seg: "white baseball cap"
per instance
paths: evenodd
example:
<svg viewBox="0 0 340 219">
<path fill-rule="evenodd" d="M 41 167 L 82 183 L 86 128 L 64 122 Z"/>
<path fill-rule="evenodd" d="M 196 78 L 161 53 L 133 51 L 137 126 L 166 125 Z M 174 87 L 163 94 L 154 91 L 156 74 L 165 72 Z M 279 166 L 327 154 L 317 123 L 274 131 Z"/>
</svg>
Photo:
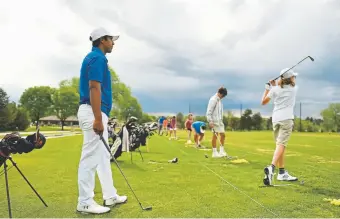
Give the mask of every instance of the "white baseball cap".
<svg viewBox="0 0 340 219">
<path fill-rule="evenodd" d="M 202 129 L 202 127 L 200 127 L 200 131 L 201 133 L 205 133 L 205 131 L 206 130 Z"/>
<path fill-rule="evenodd" d="M 117 40 L 119 37 L 118 35 L 114 35 L 110 33 L 110 32 L 105 29 L 101 27 L 99 28 L 97 28 L 92 31 L 90 35 L 90 39 L 92 42 L 104 36 L 111 36 L 113 41 Z"/>
<path fill-rule="evenodd" d="M 298 76 L 298 73 L 293 71 L 293 70 L 286 71 L 290 68 L 286 68 L 282 70 L 281 69 L 280 76 L 284 77 L 282 78 L 286 78 L 286 79 L 291 77 L 294 76 Z"/>
</svg>

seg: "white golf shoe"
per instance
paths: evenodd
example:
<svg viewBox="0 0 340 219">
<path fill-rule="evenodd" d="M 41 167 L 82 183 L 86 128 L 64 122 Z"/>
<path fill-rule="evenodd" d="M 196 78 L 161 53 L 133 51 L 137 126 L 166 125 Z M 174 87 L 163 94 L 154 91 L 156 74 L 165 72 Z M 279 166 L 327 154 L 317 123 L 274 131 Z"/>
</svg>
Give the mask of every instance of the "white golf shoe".
<svg viewBox="0 0 340 219">
<path fill-rule="evenodd" d="M 221 149 L 219 153 L 221 157 L 226 157 L 227 155 L 227 153 L 223 150 L 225 149 Z"/>
<path fill-rule="evenodd" d="M 289 175 L 288 171 L 284 171 L 286 172 L 282 174 L 278 174 L 277 179 L 277 180 L 282 181 L 297 181 L 298 179 L 299 178 Z"/>
<path fill-rule="evenodd" d="M 263 180 L 264 184 L 264 185 L 268 186 L 272 185 L 273 181 L 273 175 L 274 177 L 273 168 L 272 166 L 268 166 L 264 168 L 264 170 L 265 176 Z"/>
<path fill-rule="evenodd" d="M 104 200 L 103 206 L 104 205 L 106 207 L 112 207 L 116 205 L 117 204 L 121 204 L 126 202 L 127 200 L 127 196 L 121 196 L 117 195 L 115 198 L 107 199 L 109 200 Z"/>
<path fill-rule="evenodd" d="M 101 206 L 96 203 L 95 203 L 91 205 L 84 205 L 78 204 L 77 206 L 77 210 L 79 213 L 86 214 L 101 214 L 110 212 L 111 209 L 110 208 Z"/>
<path fill-rule="evenodd" d="M 221 154 L 216 151 L 212 153 L 212 158 L 220 158 L 223 156 L 219 155 Z"/>
</svg>

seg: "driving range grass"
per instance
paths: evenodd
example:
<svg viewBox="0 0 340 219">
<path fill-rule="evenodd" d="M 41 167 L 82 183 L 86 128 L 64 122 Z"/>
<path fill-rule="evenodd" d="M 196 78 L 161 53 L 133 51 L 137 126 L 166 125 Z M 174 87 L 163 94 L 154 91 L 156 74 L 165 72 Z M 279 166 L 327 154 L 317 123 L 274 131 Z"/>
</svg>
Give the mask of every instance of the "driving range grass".
<svg viewBox="0 0 340 219">
<path fill-rule="evenodd" d="M 39 127 L 40 131 L 62 131 L 62 130 L 61 126 L 41 126 Z M 63 132 L 64 131 L 80 131 L 82 130 L 78 127 L 76 127 L 64 126 Z M 29 127 L 24 131 L 29 132 L 34 132 L 36 131 L 36 127 L 34 126 L 30 126 L 32 127 Z"/>
<path fill-rule="evenodd" d="M 141 148 L 144 158 L 144 163 L 138 153 L 133 152 L 133 164 L 130 160 L 130 154 L 124 153 L 118 160 L 129 182 L 144 206 L 153 205 L 153 210 L 143 212 L 129 189 L 117 167 L 112 163 L 114 181 L 119 194 L 128 194 L 128 203 L 114 207 L 110 213 L 98 216 L 80 214 L 76 212 L 78 190 L 77 183 L 77 172 L 82 140 L 82 136 L 78 136 L 50 139 L 43 149 L 34 151 L 28 154 L 17 155 L 13 156 L 19 167 L 45 201 L 49 207 L 45 208 L 41 202 L 13 167 L 9 172 L 9 182 L 13 217 L 42 217 L 46 218 L 57 217 L 88 217 L 119 218 L 154 217 L 216 217 L 220 218 L 261 217 L 279 217 L 283 218 L 294 217 L 340 217 L 340 207 L 323 201 L 323 198 L 331 198 L 340 199 L 339 183 L 340 179 L 340 135 L 335 135 L 312 133 L 294 133 L 288 146 L 286 161 L 289 172 L 304 181 L 304 185 L 294 181 L 292 186 L 265 188 L 259 188 L 262 183 L 264 166 L 270 163 L 274 147 L 271 132 L 233 132 L 227 133 L 227 146 L 229 154 L 248 161 L 250 163 L 234 164 L 225 159 L 211 159 L 211 151 L 196 150 L 192 147 L 185 147 L 186 132 L 181 131 L 179 141 L 169 141 L 167 137 L 155 135 L 149 140 L 148 153 L 146 147 Z M 1 197 L 0 202 L 0 217 L 8 217 L 4 174 L 0 178 Z M 101 188 L 98 178 L 96 178 L 95 200 L 102 205 Z M 207 132 L 204 144 L 209 147 L 211 133 Z M 180 161 L 176 164 L 166 163 L 175 157 Z"/>
</svg>

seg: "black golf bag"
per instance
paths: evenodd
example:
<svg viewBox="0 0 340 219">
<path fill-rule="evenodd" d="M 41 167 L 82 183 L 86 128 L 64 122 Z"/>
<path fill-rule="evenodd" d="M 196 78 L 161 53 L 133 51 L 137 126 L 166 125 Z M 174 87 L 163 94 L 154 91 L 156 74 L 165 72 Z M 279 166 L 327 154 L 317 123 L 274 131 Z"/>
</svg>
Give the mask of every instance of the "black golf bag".
<svg viewBox="0 0 340 219">
<path fill-rule="evenodd" d="M 109 146 L 114 157 L 116 159 L 121 156 L 121 154 L 125 151 L 129 150 L 130 151 L 134 151 L 140 147 L 141 146 L 146 146 L 146 138 L 151 136 L 154 134 L 153 131 L 157 130 L 157 123 L 146 124 L 140 125 L 137 122 L 138 119 L 135 117 L 130 117 L 129 119 L 122 127 L 117 133 L 112 132 L 109 136 Z M 123 147 L 124 140 L 122 139 L 128 139 L 129 145 L 127 145 L 128 149 Z"/>
<path fill-rule="evenodd" d="M 134 151 L 141 146 L 146 146 L 146 139 L 151 137 L 157 129 L 158 128 L 157 123 L 153 123 L 149 124 L 145 123 L 140 125 L 137 124 L 135 129 L 132 129 L 130 135 L 131 151 Z"/>
<path fill-rule="evenodd" d="M 10 155 L 11 154 L 16 154 L 29 153 L 35 149 L 40 149 L 45 145 L 46 141 L 46 140 L 45 136 L 37 131 L 38 132 L 27 136 L 26 138 L 22 138 L 18 132 L 14 132 L 9 134 L 6 134 L 0 142 L 0 167 L 2 166 L 4 162 Z"/>
</svg>

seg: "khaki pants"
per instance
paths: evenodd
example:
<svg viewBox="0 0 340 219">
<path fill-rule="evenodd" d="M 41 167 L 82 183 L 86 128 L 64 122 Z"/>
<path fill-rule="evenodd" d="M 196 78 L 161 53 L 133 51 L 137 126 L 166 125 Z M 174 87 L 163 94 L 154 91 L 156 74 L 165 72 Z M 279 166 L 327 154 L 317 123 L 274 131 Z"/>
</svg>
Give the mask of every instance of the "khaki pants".
<svg viewBox="0 0 340 219">
<path fill-rule="evenodd" d="M 274 137 L 275 140 L 277 145 L 283 145 L 286 147 L 291 135 L 294 123 L 294 121 L 290 119 L 288 120 L 286 120 L 274 123 L 273 125 Z"/>
</svg>

